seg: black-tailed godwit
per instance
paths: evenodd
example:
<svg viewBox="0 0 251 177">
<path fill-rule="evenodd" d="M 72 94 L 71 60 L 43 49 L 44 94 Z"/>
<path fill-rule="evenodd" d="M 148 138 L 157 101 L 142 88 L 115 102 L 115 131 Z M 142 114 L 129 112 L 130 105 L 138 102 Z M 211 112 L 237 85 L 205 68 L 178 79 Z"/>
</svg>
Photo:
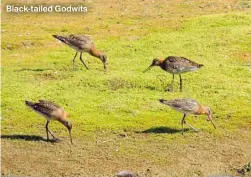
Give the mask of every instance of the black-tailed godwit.
<svg viewBox="0 0 251 177">
<path fill-rule="evenodd" d="M 193 99 L 187 98 L 183 99 L 179 99 L 169 100 L 160 99 L 159 101 L 164 104 L 165 104 L 178 111 L 184 114 L 184 115 L 181 122 L 182 126 L 182 136 L 184 133 L 184 124 L 188 125 L 191 128 L 196 131 L 198 130 L 196 129 L 187 123 L 185 119 L 188 114 L 201 115 L 205 114 L 207 115 L 207 119 L 209 122 L 210 120 L 216 130 L 216 127 L 212 119 L 212 113 L 210 107 L 204 106 L 202 105 L 197 101 Z"/>
<path fill-rule="evenodd" d="M 46 128 L 47 140 L 49 140 L 49 132 L 53 138 L 53 139 L 57 139 L 51 131 L 50 131 L 48 126 L 51 120 L 56 120 L 62 123 L 68 130 L 71 143 L 73 144 L 72 140 L 71 131 L 72 127 L 72 123 L 67 119 L 67 114 L 63 108 L 52 102 L 43 100 L 39 100 L 39 102 L 35 103 L 34 103 L 30 101 L 25 101 L 25 104 L 39 114 L 46 118 L 47 120 L 45 128 Z"/>
<path fill-rule="evenodd" d="M 80 60 L 86 68 L 87 70 L 88 68 L 82 58 L 82 53 L 85 52 L 86 52 L 95 57 L 100 59 L 103 63 L 104 67 L 105 70 L 106 68 L 107 56 L 98 50 L 97 49 L 95 44 L 91 38 L 89 36 L 85 35 L 73 35 L 65 36 L 53 35 L 55 38 L 66 44 L 72 48 L 76 51 L 76 53 L 73 59 L 73 70 L 75 70 L 75 60 L 77 56 L 78 52 L 80 52 Z"/>
<path fill-rule="evenodd" d="M 187 72 L 195 71 L 199 69 L 199 68 L 204 65 L 200 64 L 199 64 L 188 59 L 183 57 L 171 56 L 168 57 L 163 60 L 157 58 L 153 60 L 151 65 L 143 72 L 145 72 L 152 68 L 154 66 L 159 66 L 164 70 L 171 74 L 173 74 L 173 77 L 172 82 L 168 89 L 165 90 L 169 91 L 172 91 L 173 89 L 174 78 L 174 74 L 178 74 L 180 78 L 180 91 L 182 91 L 182 81 L 181 74 Z"/>
</svg>

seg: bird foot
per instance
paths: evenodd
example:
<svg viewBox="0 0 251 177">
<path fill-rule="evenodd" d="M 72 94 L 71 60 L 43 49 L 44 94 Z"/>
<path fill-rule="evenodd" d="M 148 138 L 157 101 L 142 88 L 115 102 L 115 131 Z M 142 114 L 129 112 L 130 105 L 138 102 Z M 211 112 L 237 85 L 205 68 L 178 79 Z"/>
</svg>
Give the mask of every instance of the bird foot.
<svg viewBox="0 0 251 177">
<path fill-rule="evenodd" d="M 53 138 L 53 141 L 58 142 L 61 140 L 57 138 Z"/>
<path fill-rule="evenodd" d="M 52 138 L 54 139 L 47 139 L 48 142 L 59 142 L 61 140 L 57 138 Z"/>
<path fill-rule="evenodd" d="M 193 131 L 198 132 L 201 130 L 199 129 L 193 128 Z"/>
</svg>

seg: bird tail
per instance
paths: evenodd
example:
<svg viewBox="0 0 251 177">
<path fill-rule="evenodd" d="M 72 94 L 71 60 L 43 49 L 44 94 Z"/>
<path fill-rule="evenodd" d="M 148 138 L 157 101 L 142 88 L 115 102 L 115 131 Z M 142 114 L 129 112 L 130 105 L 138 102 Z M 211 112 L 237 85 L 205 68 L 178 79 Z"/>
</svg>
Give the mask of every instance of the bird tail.
<svg viewBox="0 0 251 177">
<path fill-rule="evenodd" d="M 57 35 L 52 35 L 53 37 L 57 39 L 66 44 L 67 44 L 67 42 L 66 37 L 61 36 Z"/>
<path fill-rule="evenodd" d="M 25 103 L 27 106 L 32 108 L 34 105 L 34 103 L 30 101 L 25 101 Z"/>
<path fill-rule="evenodd" d="M 168 101 L 163 99 L 159 99 L 160 103 L 164 104 L 168 104 Z"/>
</svg>

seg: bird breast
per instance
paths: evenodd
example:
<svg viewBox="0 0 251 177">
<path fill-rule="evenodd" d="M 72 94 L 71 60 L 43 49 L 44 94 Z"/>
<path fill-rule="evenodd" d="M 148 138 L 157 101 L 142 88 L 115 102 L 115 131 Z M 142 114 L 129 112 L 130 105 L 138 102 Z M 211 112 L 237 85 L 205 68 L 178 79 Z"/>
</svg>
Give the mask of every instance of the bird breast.
<svg viewBox="0 0 251 177">
<path fill-rule="evenodd" d="M 70 44 L 68 45 L 76 51 L 79 52 L 89 52 L 91 49 L 91 45 L 86 43 L 87 44 L 76 45 L 72 45 Z"/>
<path fill-rule="evenodd" d="M 190 109 L 185 109 L 180 107 L 176 107 L 170 106 L 171 107 L 175 110 L 182 113 L 187 114 L 193 114 L 194 112 L 194 110 Z"/>
<path fill-rule="evenodd" d="M 54 110 L 51 112 L 47 113 L 43 112 L 44 113 L 37 111 L 36 111 L 37 113 L 44 117 L 48 120 L 56 120 L 61 119 L 64 115 L 64 110 L 62 109 L 56 109 L 58 110 Z"/>
<path fill-rule="evenodd" d="M 200 107 L 199 103 L 197 101 L 190 99 L 175 99 L 177 100 L 170 101 L 168 104 L 169 106 L 177 111 L 182 112 L 180 113 L 191 114 L 195 114 L 199 111 L 198 110 Z"/>
</svg>

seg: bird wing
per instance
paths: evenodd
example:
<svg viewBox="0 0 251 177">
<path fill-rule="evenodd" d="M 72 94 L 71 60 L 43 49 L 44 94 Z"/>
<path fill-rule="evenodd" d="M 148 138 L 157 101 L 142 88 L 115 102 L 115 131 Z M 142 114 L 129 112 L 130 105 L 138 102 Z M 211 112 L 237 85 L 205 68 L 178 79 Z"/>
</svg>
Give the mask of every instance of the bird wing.
<svg viewBox="0 0 251 177">
<path fill-rule="evenodd" d="M 39 100 L 39 103 L 45 106 L 45 107 L 49 107 L 53 109 L 61 109 L 62 107 L 58 105 L 53 102 L 44 100 Z"/>
<path fill-rule="evenodd" d="M 34 103 L 27 105 L 34 110 L 36 112 L 46 117 L 51 117 L 52 113 L 55 111 L 55 107 L 51 106 L 48 104 L 46 104 L 42 102 L 37 102 L 39 103 Z M 56 109 L 58 109 L 57 107 Z"/>
<path fill-rule="evenodd" d="M 73 41 L 78 41 L 80 43 L 93 43 L 93 42 L 90 36 L 86 35 L 75 35 L 71 34 L 73 35 L 68 36 L 69 39 Z"/>
<path fill-rule="evenodd" d="M 173 100 L 167 101 L 167 105 L 168 105 L 178 111 L 183 112 L 190 113 L 188 112 L 193 112 L 198 108 L 199 104 L 196 100 L 192 99 L 175 99 Z"/>
<path fill-rule="evenodd" d="M 67 37 L 65 37 L 66 42 L 67 40 L 66 44 L 71 45 L 69 46 L 74 46 L 80 49 L 84 49 L 88 47 L 86 46 L 91 46 L 93 43 L 94 45 L 94 43 L 90 37 L 91 36 L 83 35 L 72 35 L 74 34 L 71 35 Z"/>
<path fill-rule="evenodd" d="M 165 59 L 165 60 L 167 63 L 167 67 L 169 68 L 176 69 L 181 71 L 186 72 L 186 70 L 188 71 L 192 71 L 197 69 L 203 65 L 201 65 L 188 59 L 184 57 L 170 56 Z"/>
<path fill-rule="evenodd" d="M 40 100 L 38 101 L 40 102 L 34 103 L 29 101 L 25 101 L 25 104 L 34 110 L 34 111 L 47 118 L 51 118 L 60 117 L 65 113 L 64 109 L 58 105 L 50 101 Z"/>
</svg>

